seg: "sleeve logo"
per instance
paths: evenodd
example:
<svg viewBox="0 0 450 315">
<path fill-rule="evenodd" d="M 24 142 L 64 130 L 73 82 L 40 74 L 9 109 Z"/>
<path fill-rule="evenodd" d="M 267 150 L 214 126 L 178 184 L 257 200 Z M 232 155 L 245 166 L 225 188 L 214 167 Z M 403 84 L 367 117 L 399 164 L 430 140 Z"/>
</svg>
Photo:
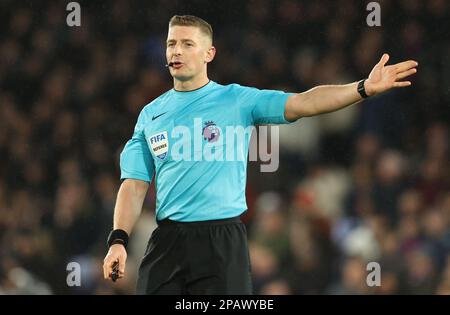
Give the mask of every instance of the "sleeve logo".
<svg viewBox="0 0 450 315">
<path fill-rule="evenodd" d="M 159 133 L 150 136 L 149 140 L 151 147 L 152 150 L 156 157 L 162 160 L 163 160 L 167 157 L 169 146 L 167 130 Z"/>
</svg>

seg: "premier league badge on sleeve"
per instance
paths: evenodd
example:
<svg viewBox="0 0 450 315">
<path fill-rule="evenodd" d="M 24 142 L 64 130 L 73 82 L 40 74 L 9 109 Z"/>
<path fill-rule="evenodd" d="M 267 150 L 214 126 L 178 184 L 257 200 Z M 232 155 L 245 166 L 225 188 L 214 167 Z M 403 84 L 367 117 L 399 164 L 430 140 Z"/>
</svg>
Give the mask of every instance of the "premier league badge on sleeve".
<svg viewBox="0 0 450 315">
<path fill-rule="evenodd" d="M 156 157 L 162 160 L 163 160 L 167 157 L 169 146 L 167 130 L 154 135 L 149 138 L 151 147 Z"/>
</svg>

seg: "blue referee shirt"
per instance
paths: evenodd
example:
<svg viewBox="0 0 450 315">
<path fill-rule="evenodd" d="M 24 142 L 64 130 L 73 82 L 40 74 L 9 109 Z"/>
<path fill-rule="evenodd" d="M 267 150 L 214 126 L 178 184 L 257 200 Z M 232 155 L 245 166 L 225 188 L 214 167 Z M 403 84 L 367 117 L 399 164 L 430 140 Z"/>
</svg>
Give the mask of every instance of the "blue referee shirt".
<svg viewBox="0 0 450 315">
<path fill-rule="evenodd" d="M 157 198 L 156 213 L 158 220 L 168 219 L 186 222 L 223 219 L 238 216 L 247 209 L 245 195 L 247 159 L 251 130 L 255 124 L 283 124 L 290 123 L 284 118 L 285 103 L 290 93 L 271 90 L 261 90 L 236 84 L 223 85 L 210 81 L 205 86 L 193 91 L 182 92 L 171 89 L 144 107 L 139 116 L 132 137 L 126 144 L 120 156 L 121 179 L 136 179 L 145 181 L 150 183 L 154 174 Z"/>
</svg>

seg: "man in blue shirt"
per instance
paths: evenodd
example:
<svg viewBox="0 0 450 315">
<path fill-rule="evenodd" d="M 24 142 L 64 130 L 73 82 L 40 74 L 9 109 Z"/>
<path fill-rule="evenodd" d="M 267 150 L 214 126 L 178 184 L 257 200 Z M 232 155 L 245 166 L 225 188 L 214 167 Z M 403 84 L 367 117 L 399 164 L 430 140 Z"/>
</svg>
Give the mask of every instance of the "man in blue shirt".
<svg viewBox="0 0 450 315">
<path fill-rule="evenodd" d="M 251 294 L 250 267 L 245 227 L 238 217 L 247 209 L 245 197 L 247 157 L 252 126 L 259 124 L 287 124 L 301 118 L 334 111 L 358 102 L 362 99 L 393 88 L 409 86 L 410 82 L 400 80 L 416 72 L 417 62 L 412 60 L 387 66 L 388 55 L 384 54 L 367 79 L 345 85 L 319 86 L 303 93 L 286 93 L 281 91 L 263 90 L 233 84 L 224 86 L 208 79 L 207 64 L 213 60 L 217 49 L 212 44 L 212 28 L 207 22 L 195 16 L 174 16 L 169 23 L 166 54 L 169 69 L 174 81 L 174 88 L 159 97 L 143 108 L 138 118 L 132 138 L 127 142 L 120 156 L 121 177 L 123 181 L 119 190 L 114 215 L 114 228 L 108 238 L 109 251 L 104 261 L 104 275 L 106 279 L 116 276 L 120 278 L 125 275 L 126 249 L 129 235 L 141 211 L 144 198 L 153 176 L 157 193 L 156 209 L 157 229 L 153 232 L 139 270 L 137 293 L 144 294 Z"/>
</svg>

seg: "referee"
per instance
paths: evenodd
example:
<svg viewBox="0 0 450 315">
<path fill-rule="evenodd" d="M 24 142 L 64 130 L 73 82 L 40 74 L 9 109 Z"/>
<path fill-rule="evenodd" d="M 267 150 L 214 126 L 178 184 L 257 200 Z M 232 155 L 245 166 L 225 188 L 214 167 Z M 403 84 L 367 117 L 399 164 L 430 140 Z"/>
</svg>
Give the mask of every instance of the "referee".
<svg viewBox="0 0 450 315">
<path fill-rule="evenodd" d="M 416 72 L 417 62 L 412 60 L 386 66 L 389 56 L 384 54 L 366 79 L 345 85 L 319 86 L 305 92 L 296 94 L 272 90 L 261 90 L 236 84 L 224 85 L 211 81 L 207 74 L 207 66 L 214 58 L 216 50 L 212 43 L 213 33 L 211 25 L 196 16 L 173 16 L 169 23 L 166 51 L 167 64 L 175 86 L 145 106 L 138 117 L 132 138 L 127 142 L 120 156 L 121 181 L 115 208 L 113 229 L 108 238 L 109 250 L 104 260 L 103 270 L 105 279 L 111 278 L 116 265 L 119 279 L 125 275 L 128 237 L 142 209 L 143 201 L 153 176 L 157 192 L 156 209 L 156 218 L 158 226 L 152 234 L 140 265 L 137 284 L 137 294 L 252 294 L 250 267 L 246 230 L 239 216 L 247 209 L 245 197 L 247 158 L 250 134 L 232 141 L 224 131 L 230 126 L 251 127 L 258 124 L 287 124 L 302 118 L 335 111 L 358 102 L 364 98 L 395 88 L 410 86 L 411 82 L 401 80 Z M 235 154 L 233 159 L 226 159 L 220 153 L 231 150 Z M 204 156 L 212 152 L 213 158 Z"/>
</svg>

